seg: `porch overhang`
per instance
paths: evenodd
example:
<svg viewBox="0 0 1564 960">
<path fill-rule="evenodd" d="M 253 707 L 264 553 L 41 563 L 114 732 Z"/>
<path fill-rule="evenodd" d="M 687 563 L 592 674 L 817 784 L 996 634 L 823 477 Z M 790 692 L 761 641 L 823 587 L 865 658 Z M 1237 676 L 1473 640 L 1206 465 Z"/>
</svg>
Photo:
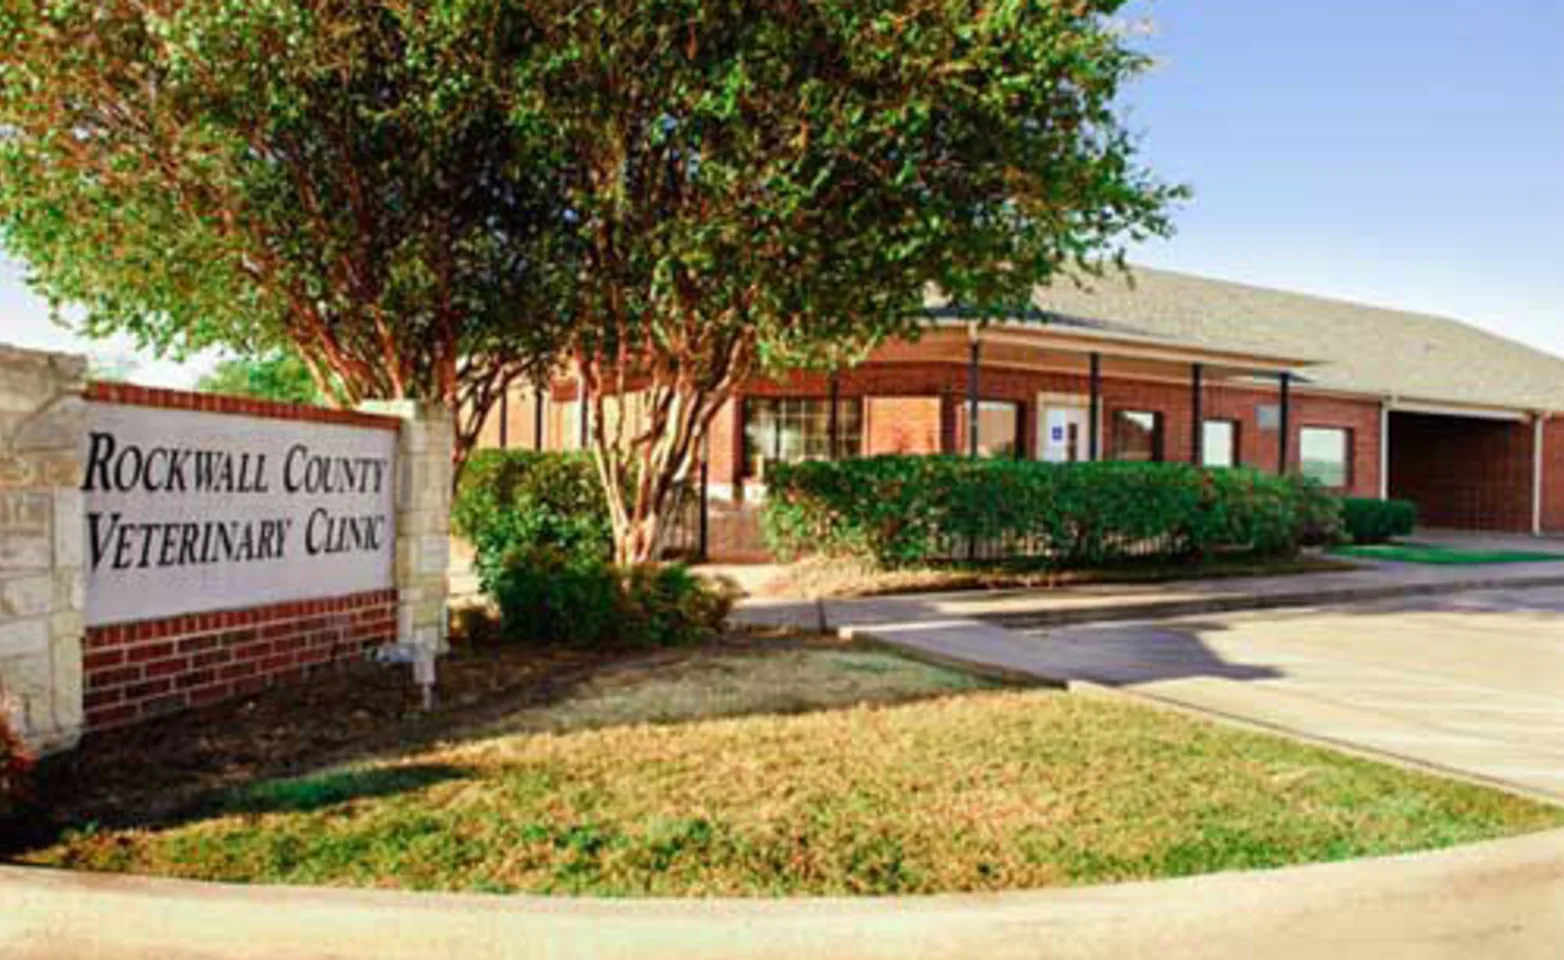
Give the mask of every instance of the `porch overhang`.
<svg viewBox="0 0 1564 960">
<path fill-rule="evenodd" d="M 1299 380 L 1306 379 L 1299 373 L 1318 362 L 1307 358 L 1224 349 L 1092 329 L 1000 321 L 984 325 L 953 319 L 938 319 L 915 341 L 899 340 L 883 345 L 870 356 L 878 362 L 966 362 L 974 338 L 981 344 L 984 367 L 1035 370 L 1086 374 L 1095 355 L 1099 358 L 1104 375 L 1184 380 L 1198 364 L 1208 381 L 1257 377 L 1269 379 L 1288 374 Z"/>
</svg>

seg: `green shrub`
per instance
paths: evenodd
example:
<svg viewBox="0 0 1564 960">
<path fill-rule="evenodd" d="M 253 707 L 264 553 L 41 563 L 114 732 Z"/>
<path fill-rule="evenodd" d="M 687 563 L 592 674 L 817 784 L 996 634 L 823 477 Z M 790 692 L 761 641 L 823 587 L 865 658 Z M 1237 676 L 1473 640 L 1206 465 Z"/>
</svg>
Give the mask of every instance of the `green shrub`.
<svg viewBox="0 0 1564 960">
<path fill-rule="evenodd" d="M 738 590 L 728 581 L 709 581 L 694 575 L 681 564 L 643 565 L 629 569 L 623 580 L 621 641 L 660 647 L 686 645 L 706 639 L 721 630 L 738 597 Z"/>
<path fill-rule="evenodd" d="M 0 821 L 15 813 L 22 803 L 35 759 L 17 734 L 9 726 L 7 703 L 4 697 L 0 695 Z"/>
<path fill-rule="evenodd" d="M 1104 463 L 1068 464 L 944 457 L 883 457 L 775 466 L 769 476 L 764 522 L 770 546 L 785 560 L 809 553 L 853 557 L 892 568 L 952 560 L 1027 561 L 1062 567 L 1096 566 L 1132 559 L 1198 558 L 1223 551 L 1277 556 L 1293 554 L 1306 538 L 1334 538 L 1339 528 L 1338 505 L 1318 484 L 1299 477 L 1277 477 L 1250 470 L 1207 471 L 1180 464 Z"/>
<path fill-rule="evenodd" d="M 1417 508 L 1414 503 L 1404 500 L 1384 500 L 1364 498 L 1344 498 L 1340 501 L 1346 533 L 1353 542 L 1360 544 L 1384 543 L 1397 537 L 1408 536 L 1414 532 L 1417 521 Z"/>
<path fill-rule="evenodd" d="M 452 524 L 456 532 L 470 541 L 476 552 L 476 569 L 485 592 L 494 597 L 496 585 L 510 555 L 517 551 L 553 548 L 606 561 L 612 556 L 611 522 L 596 467 L 588 454 L 501 450 L 485 450 L 474 454 L 466 465 L 452 507 Z"/>
<path fill-rule="evenodd" d="M 496 578 L 493 595 L 500 611 L 502 637 L 509 642 L 541 646 L 599 647 L 645 646 L 652 647 L 673 646 L 699 642 L 720 630 L 738 595 L 728 583 L 705 581 L 679 565 L 647 565 L 621 570 L 597 556 L 568 551 L 556 546 L 514 549 L 506 558 Z"/>
</svg>

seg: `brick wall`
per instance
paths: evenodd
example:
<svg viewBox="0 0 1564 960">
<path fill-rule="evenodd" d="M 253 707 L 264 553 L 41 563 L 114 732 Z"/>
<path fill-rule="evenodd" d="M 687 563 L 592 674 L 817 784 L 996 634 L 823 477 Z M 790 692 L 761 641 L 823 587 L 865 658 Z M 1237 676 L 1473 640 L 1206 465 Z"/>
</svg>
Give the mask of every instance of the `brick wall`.
<svg viewBox="0 0 1564 960">
<path fill-rule="evenodd" d="M 1545 531 L 1551 533 L 1564 533 L 1564 419 L 1550 419 L 1545 426 L 1544 445 L 1544 493 L 1543 526 Z"/>
<path fill-rule="evenodd" d="M 86 724 L 91 731 L 133 724 L 152 717 L 251 693 L 276 683 L 294 681 L 331 664 L 362 658 L 375 648 L 396 640 L 396 590 L 386 590 L 339 598 L 284 603 L 238 611 L 194 614 L 129 624 L 89 628 L 86 633 L 84 663 Z"/>
<path fill-rule="evenodd" d="M 1391 495 L 1417 502 L 1421 521 L 1432 526 L 1526 532 L 1532 528 L 1532 502 L 1534 429 L 1533 424 L 1393 412 L 1391 431 Z"/>
<path fill-rule="evenodd" d="M 842 397 L 938 398 L 941 410 L 940 448 L 955 453 L 957 409 L 967 400 L 968 367 L 962 363 L 872 363 L 840 374 L 839 389 Z M 1309 425 L 1348 428 L 1352 436 L 1351 494 L 1377 497 L 1380 489 L 1380 406 L 1377 400 L 1330 396 L 1295 390 L 1292 400 L 1291 457 L 1295 468 L 1298 461 L 1298 432 Z M 1108 453 L 1115 410 L 1148 410 L 1162 414 L 1166 460 L 1187 460 L 1191 451 L 1192 396 L 1189 384 L 1108 377 L 1103 382 L 1103 452 Z M 1274 471 L 1279 458 L 1279 431 L 1260 429 L 1259 407 L 1279 403 L 1278 389 L 1207 382 L 1204 392 L 1204 417 L 1231 420 L 1238 424 L 1240 463 Z M 1029 457 L 1037 450 L 1037 397 L 1041 393 L 1088 395 L 1090 381 L 1083 375 L 995 368 L 980 371 L 980 398 L 1020 403 L 1024 449 Z M 736 483 L 743 427 L 731 409 L 720 417 L 714 434 L 712 479 L 719 483 Z M 774 380 L 757 380 L 745 385 L 743 393 L 756 396 L 827 396 L 830 384 L 826 375 L 801 372 Z"/>
</svg>

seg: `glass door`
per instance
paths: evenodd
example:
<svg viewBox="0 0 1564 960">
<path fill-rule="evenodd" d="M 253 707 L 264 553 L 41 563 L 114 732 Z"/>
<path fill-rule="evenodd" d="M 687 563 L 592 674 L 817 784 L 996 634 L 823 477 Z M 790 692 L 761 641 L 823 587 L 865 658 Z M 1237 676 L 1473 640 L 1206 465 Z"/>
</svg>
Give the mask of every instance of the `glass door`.
<svg viewBox="0 0 1564 960">
<path fill-rule="evenodd" d="M 1039 404 L 1038 447 L 1039 459 L 1049 462 L 1063 463 L 1082 462 L 1089 459 L 1089 407 L 1071 404 Z"/>
</svg>

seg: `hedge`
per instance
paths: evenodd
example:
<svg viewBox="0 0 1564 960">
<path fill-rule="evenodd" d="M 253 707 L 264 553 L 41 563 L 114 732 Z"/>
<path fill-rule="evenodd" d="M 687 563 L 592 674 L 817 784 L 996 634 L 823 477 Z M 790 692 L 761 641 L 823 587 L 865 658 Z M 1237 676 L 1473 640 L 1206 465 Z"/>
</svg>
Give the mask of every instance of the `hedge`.
<svg viewBox="0 0 1564 960">
<path fill-rule="evenodd" d="M 1026 561 L 1059 567 L 1089 567 L 1136 559 L 1192 559 L 1227 551 L 1268 556 L 1290 556 L 1305 542 L 1332 540 L 1341 532 L 1340 506 L 1316 483 L 1300 477 L 1278 477 L 1249 470 L 1204 470 L 1181 464 L 1102 463 L 1070 464 L 923 456 L 896 456 L 773 466 L 763 518 L 769 544 L 784 560 L 808 554 L 851 556 L 892 568 L 958 560 Z"/>
<path fill-rule="evenodd" d="M 1405 500 L 1383 500 L 1363 498 L 1344 498 L 1342 502 L 1343 516 L 1346 533 L 1354 543 L 1363 544 L 1383 543 L 1398 537 L 1412 535 L 1417 523 L 1418 513 L 1416 504 Z"/>
</svg>

